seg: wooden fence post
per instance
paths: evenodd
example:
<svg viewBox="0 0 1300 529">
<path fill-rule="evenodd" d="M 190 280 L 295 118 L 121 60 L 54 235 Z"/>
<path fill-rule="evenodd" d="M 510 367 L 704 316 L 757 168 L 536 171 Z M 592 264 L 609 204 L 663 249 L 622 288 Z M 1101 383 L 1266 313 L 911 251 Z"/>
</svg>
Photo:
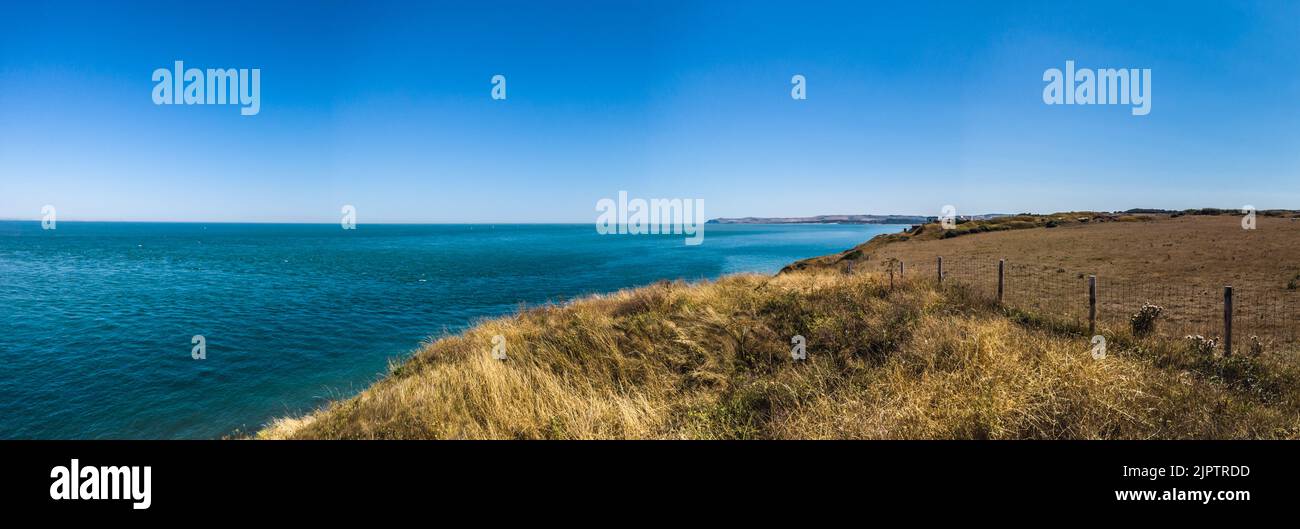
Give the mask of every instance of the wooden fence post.
<svg viewBox="0 0 1300 529">
<path fill-rule="evenodd" d="M 1224 352 L 1225 356 L 1230 356 L 1232 349 L 1232 330 L 1233 308 L 1233 286 L 1224 286 Z"/>
<path fill-rule="evenodd" d="M 904 279 L 905 273 L 905 266 L 904 262 L 900 258 L 899 263 L 899 277 L 900 281 Z"/>
<path fill-rule="evenodd" d="M 1089 296 L 1089 317 L 1090 327 L 1089 336 L 1096 336 L 1096 275 L 1090 275 L 1089 278 L 1088 290 Z"/>
<path fill-rule="evenodd" d="M 1004 277 L 1005 259 L 1000 259 L 998 265 L 997 299 L 998 304 L 1002 306 L 1004 299 Z"/>
<path fill-rule="evenodd" d="M 939 283 L 942 283 L 944 274 L 943 271 L 943 257 L 938 255 L 937 260 L 937 274 Z"/>
</svg>

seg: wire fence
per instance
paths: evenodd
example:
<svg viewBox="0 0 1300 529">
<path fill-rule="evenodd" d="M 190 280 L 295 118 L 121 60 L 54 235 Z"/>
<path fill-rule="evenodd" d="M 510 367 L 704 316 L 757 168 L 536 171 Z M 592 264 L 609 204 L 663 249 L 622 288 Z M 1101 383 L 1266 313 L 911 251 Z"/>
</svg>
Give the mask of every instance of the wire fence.
<svg viewBox="0 0 1300 529">
<path fill-rule="evenodd" d="M 961 284 L 977 295 L 1001 302 L 1005 306 L 1075 324 L 1099 334 L 1148 333 L 1179 338 L 1193 334 L 1214 340 L 1233 351 L 1260 348 L 1264 350 L 1296 350 L 1300 338 L 1300 291 L 1255 285 L 1208 285 L 1178 284 L 1151 280 L 1098 277 L 1027 263 L 937 258 L 926 262 L 885 261 L 882 266 L 898 279 L 917 280 Z M 1138 329 L 1141 311 L 1158 313 L 1149 330 Z M 1090 294 L 1090 281 L 1096 282 Z M 999 284 L 1003 290 L 999 301 Z"/>
</svg>

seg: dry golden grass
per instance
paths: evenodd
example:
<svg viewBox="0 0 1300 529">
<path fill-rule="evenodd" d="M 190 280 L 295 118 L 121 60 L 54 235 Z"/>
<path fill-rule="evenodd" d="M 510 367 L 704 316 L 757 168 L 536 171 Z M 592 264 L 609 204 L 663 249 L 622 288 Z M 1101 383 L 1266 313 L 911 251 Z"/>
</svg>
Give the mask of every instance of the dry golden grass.
<svg viewBox="0 0 1300 529">
<path fill-rule="evenodd" d="M 1093 360 L 1087 339 L 1068 326 L 1050 325 L 1019 312 L 1002 310 L 967 288 L 910 282 L 891 290 L 885 275 L 824 270 L 782 274 L 776 277 L 741 275 L 701 284 L 666 283 L 521 312 L 430 343 L 366 391 L 304 417 L 280 419 L 259 432 L 258 438 L 738 439 L 751 438 L 1000 438 L 1294 438 L 1300 435 L 1299 373 L 1268 355 L 1223 357 L 1196 353 L 1171 340 L 1116 338 L 1106 359 Z M 807 337 L 807 361 L 791 360 L 791 336 Z M 506 337 L 508 360 L 491 359 L 492 336 Z"/>
<path fill-rule="evenodd" d="M 1300 221 L 1274 216 L 1258 216 L 1255 230 L 1242 230 L 1240 215 L 1170 217 L 1166 215 L 1100 216 L 1079 212 L 1040 217 L 1008 218 L 1002 224 L 1040 225 L 1055 218 L 1061 225 L 1053 228 L 1033 227 L 944 238 L 938 224 L 927 224 L 919 235 L 881 237 L 840 254 L 800 261 L 788 269 L 845 269 L 882 271 L 903 261 L 908 274 L 929 279 L 936 276 L 936 257 L 943 256 L 946 274 L 992 296 L 996 286 L 997 260 L 1007 259 L 1007 303 L 1035 312 L 1056 315 L 1077 321 L 1086 317 L 1088 275 L 1098 276 L 1099 316 L 1103 330 L 1119 333 L 1128 327 L 1128 318 L 1147 302 L 1166 308 L 1157 329 L 1177 338 L 1186 334 L 1223 335 L 1223 286 L 1232 285 L 1235 291 L 1234 343 L 1245 348 L 1251 335 L 1260 335 L 1275 348 L 1295 348 L 1300 324 Z"/>
</svg>

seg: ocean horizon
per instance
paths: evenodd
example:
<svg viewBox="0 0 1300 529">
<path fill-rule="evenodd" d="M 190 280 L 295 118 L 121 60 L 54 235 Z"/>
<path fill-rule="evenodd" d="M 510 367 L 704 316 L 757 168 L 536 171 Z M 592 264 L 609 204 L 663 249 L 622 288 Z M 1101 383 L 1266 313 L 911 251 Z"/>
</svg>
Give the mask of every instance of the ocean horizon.
<svg viewBox="0 0 1300 529">
<path fill-rule="evenodd" d="M 708 224 L 702 246 L 683 245 L 683 235 L 599 235 L 590 224 L 363 224 L 345 231 L 338 224 L 276 223 L 59 221 L 55 230 L 42 230 L 40 221 L 0 221 L 0 301 L 8 309 L 0 324 L 0 429 L 4 438 L 212 438 L 252 431 L 274 417 L 299 414 L 363 389 L 384 374 L 389 361 L 411 354 L 425 340 L 463 329 L 478 320 L 509 314 L 521 308 L 669 280 L 705 280 L 740 272 L 773 273 L 794 260 L 842 251 L 879 234 L 900 231 L 905 225 L 800 224 L 794 225 Z M 206 359 L 191 359 L 194 336 L 205 338 Z"/>
</svg>

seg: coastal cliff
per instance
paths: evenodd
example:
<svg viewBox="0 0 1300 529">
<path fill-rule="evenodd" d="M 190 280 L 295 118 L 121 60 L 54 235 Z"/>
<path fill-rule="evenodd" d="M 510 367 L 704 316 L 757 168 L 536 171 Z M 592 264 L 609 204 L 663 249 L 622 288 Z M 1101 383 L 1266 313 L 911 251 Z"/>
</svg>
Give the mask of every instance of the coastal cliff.
<svg viewBox="0 0 1300 529">
<path fill-rule="evenodd" d="M 1101 359 L 1090 353 L 1086 324 L 1002 306 L 961 283 L 938 285 L 920 278 L 892 281 L 880 272 L 807 265 L 775 276 L 737 275 L 700 283 L 666 282 L 560 304 L 528 308 L 510 316 L 484 321 L 462 333 L 440 338 L 393 365 L 389 373 L 366 390 L 307 415 L 276 420 L 255 435 L 259 438 L 345 438 L 368 439 L 451 438 L 557 439 L 948 438 L 1293 438 L 1300 435 L 1300 375 L 1293 363 L 1268 352 L 1225 357 L 1191 347 L 1183 340 L 1118 332 L 1108 335 L 1111 351 Z M 1106 224 L 1073 213 L 1073 226 Z M 1010 221 L 1046 225 L 1050 219 Z M 1129 221 L 1180 222 L 1164 218 Z"/>
</svg>

